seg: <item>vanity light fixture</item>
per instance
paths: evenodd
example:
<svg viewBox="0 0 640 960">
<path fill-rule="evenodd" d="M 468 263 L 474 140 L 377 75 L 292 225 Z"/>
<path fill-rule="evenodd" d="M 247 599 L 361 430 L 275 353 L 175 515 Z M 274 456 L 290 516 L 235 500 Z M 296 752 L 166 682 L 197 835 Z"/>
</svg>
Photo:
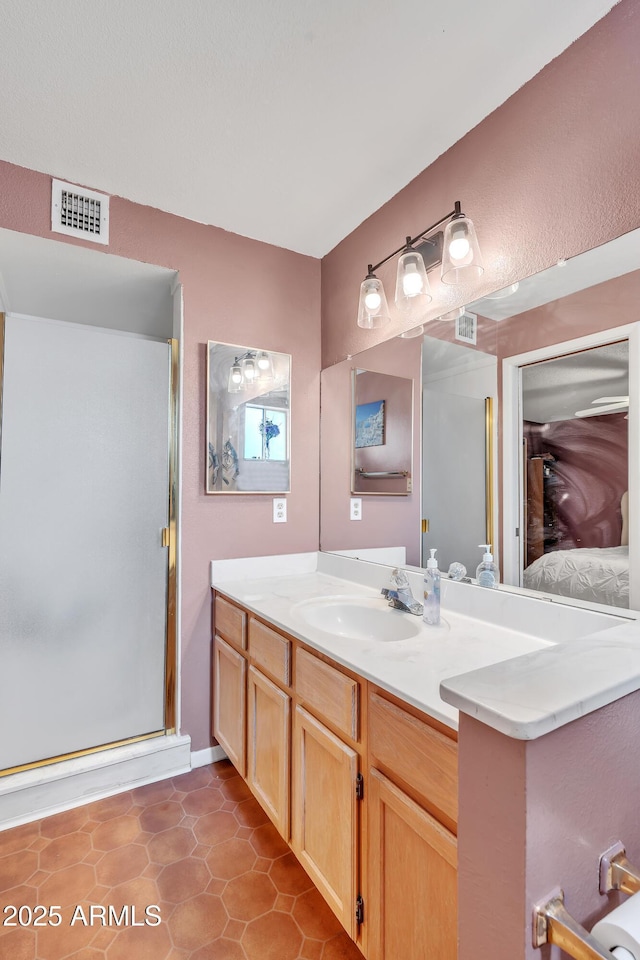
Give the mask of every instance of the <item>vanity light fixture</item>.
<svg viewBox="0 0 640 960">
<path fill-rule="evenodd" d="M 274 380 L 273 362 L 271 356 L 265 351 L 250 351 L 236 358 L 229 371 L 228 388 L 228 393 L 237 393 L 247 388 L 254 383 L 266 383 Z"/>
<path fill-rule="evenodd" d="M 475 229 L 471 220 L 462 213 L 460 201 L 456 201 L 452 211 L 414 237 L 407 236 L 405 244 L 374 265 L 369 263 L 367 275 L 361 284 L 357 324 L 365 330 L 380 326 L 391 320 L 383 285 L 374 272 L 381 266 L 399 254 L 395 295 L 395 305 L 405 319 L 409 317 L 417 321 L 424 316 L 427 306 L 433 300 L 426 270 L 441 262 L 441 278 L 444 283 L 454 284 L 481 276 L 484 270 Z M 440 231 L 432 237 L 428 236 L 446 223 L 444 234 Z"/>
</svg>

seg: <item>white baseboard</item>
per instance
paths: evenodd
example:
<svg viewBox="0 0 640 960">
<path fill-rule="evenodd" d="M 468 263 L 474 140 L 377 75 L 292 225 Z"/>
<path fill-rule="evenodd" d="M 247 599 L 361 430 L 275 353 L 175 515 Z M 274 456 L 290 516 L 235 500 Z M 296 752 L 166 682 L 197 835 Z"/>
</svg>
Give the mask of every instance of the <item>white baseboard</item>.
<svg viewBox="0 0 640 960">
<path fill-rule="evenodd" d="M 0 779 L 0 830 L 41 818 L 149 783 L 188 772 L 191 768 L 190 736 L 171 735 L 149 739 L 49 765 L 13 774 Z"/>
<path fill-rule="evenodd" d="M 207 748 L 197 751 L 191 752 L 191 764 L 192 768 L 204 766 L 228 758 L 221 745 Z"/>
</svg>

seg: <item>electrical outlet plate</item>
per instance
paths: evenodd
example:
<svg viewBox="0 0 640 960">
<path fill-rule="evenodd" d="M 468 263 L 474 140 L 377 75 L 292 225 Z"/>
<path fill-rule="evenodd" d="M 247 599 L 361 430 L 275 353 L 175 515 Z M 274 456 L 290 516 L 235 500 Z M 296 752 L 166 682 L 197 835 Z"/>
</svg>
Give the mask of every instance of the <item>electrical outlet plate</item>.
<svg viewBox="0 0 640 960">
<path fill-rule="evenodd" d="M 355 498 L 351 497 L 350 500 L 350 520 L 358 520 L 358 521 L 362 519 L 362 498 Z"/>
<path fill-rule="evenodd" d="M 273 523 L 282 523 L 287 522 L 287 503 L 286 498 L 273 498 Z"/>
</svg>

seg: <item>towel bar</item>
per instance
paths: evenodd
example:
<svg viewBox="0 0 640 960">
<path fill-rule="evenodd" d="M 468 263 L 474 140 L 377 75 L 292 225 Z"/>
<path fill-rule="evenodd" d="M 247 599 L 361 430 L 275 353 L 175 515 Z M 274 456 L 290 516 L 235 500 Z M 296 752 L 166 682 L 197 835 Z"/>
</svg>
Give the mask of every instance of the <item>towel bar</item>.
<svg viewBox="0 0 640 960">
<path fill-rule="evenodd" d="M 640 870 L 628 861 L 626 854 L 626 850 L 621 842 L 618 842 L 602 854 L 599 865 L 600 893 L 605 894 L 615 890 L 619 890 L 627 894 L 634 894 L 640 891 Z"/>
<path fill-rule="evenodd" d="M 356 468 L 356 475 L 361 478 L 372 479 L 403 478 L 409 476 L 408 471 L 366 471 L 361 468 Z"/>
<path fill-rule="evenodd" d="M 540 947 L 546 943 L 555 944 L 576 960 L 615 960 L 614 954 L 599 945 L 593 936 L 569 914 L 564 905 L 564 892 L 556 888 L 545 900 L 534 905 L 533 918 L 533 947 Z"/>
</svg>

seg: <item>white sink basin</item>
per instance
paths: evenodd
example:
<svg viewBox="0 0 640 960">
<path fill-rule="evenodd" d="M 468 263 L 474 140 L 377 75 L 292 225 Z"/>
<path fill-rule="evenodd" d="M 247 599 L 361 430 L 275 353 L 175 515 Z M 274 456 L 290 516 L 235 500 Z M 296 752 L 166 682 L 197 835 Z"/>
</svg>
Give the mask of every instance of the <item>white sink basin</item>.
<svg viewBox="0 0 640 960">
<path fill-rule="evenodd" d="M 422 630 L 422 618 L 389 607 L 386 599 L 382 598 L 325 597 L 301 602 L 294 607 L 296 613 L 310 626 L 332 635 L 356 640 L 373 641 L 398 641 L 417 636 Z"/>
</svg>

